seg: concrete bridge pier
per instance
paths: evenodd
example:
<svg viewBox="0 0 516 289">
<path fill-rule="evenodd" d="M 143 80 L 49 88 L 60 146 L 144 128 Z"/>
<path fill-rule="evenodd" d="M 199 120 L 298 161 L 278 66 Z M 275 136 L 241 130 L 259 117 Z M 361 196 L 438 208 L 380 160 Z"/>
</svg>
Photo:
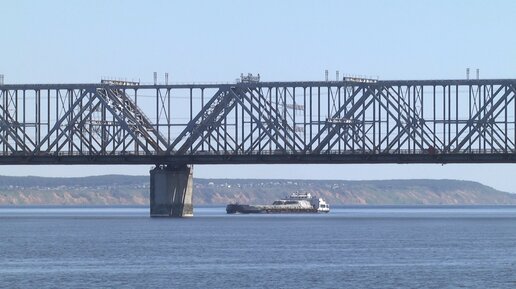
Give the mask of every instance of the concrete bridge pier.
<svg viewBox="0 0 516 289">
<path fill-rule="evenodd" d="M 171 217 L 176 218 L 193 216 L 192 194 L 193 182 L 193 168 L 187 165 L 179 166 L 158 166 L 150 171 L 150 217 Z"/>
</svg>

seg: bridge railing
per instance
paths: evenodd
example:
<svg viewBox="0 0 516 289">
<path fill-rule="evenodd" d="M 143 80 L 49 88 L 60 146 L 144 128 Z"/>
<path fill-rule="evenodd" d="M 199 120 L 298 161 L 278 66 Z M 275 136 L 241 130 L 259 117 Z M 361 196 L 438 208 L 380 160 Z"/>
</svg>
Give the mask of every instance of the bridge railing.
<svg viewBox="0 0 516 289">
<path fill-rule="evenodd" d="M 13 156 L 44 157 L 59 156 L 63 157 L 74 156 L 182 156 L 186 155 L 191 156 L 214 156 L 253 155 L 275 155 L 279 156 L 304 155 L 439 155 L 462 154 L 516 154 L 516 152 L 511 150 L 483 149 L 473 149 L 457 153 L 437 151 L 433 152 L 428 150 L 413 150 L 403 149 L 401 150 L 380 151 L 366 150 L 347 150 L 345 151 L 333 150 L 320 153 L 291 151 L 289 150 L 284 151 L 272 150 L 254 150 L 249 152 L 237 151 L 204 151 L 188 152 L 180 155 L 173 151 L 169 153 L 163 152 L 151 152 L 149 153 L 140 151 L 138 152 L 118 151 L 110 152 L 103 154 L 99 154 L 99 152 L 91 152 L 87 151 L 83 152 L 74 151 L 50 152 L 39 152 L 35 153 L 17 152 L 12 153 L 0 151 L 0 156 Z"/>
</svg>

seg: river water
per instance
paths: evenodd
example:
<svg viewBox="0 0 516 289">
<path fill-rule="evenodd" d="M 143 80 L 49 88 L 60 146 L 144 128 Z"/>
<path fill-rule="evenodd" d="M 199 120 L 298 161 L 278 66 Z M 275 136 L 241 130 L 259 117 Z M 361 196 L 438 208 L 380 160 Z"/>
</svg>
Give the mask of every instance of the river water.
<svg viewBox="0 0 516 289">
<path fill-rule="evenodd" d="M 195 207 L 194 218 L 180 219 L 152 219 L 148 217 L 148 208 L 18 208 L 0 207 L 0 288 L 516 288 L 516 206 L 449 207 L 405 207 L 379 206 L 375 207 L 349 207 L 333 208 L 331 213 L 322 215 L 226 215 L 223 207 Z"/>
</svg>

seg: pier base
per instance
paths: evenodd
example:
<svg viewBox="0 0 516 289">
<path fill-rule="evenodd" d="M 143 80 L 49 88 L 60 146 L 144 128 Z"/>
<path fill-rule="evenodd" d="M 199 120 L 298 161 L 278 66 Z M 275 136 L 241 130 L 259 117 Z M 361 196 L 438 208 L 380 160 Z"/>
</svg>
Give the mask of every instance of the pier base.
<svg viewBox="0 0 516 289">
<path fill-rule="evenodd" d="M 150 217 L 184 217 L 193 216 L 192 194 L 193 184 L 193 170 L 191 166 L 184 165 L 180 167 L 162 166 L 158 166 L 150 171 Z"/>
</svg>

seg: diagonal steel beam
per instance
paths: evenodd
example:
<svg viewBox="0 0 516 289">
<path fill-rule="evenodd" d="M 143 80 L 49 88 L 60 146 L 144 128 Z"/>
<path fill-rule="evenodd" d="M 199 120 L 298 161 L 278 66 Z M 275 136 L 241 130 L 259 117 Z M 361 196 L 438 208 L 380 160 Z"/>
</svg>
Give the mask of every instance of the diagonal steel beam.
<svg viewBox="0 0 516 289">
<path fill-rule="evenodd" d="M 191 135 L 197 124 L 201 119 L 207 117 L 210 113 L 210 108 L 218 101 L 224 97 L 223 93 L 228 93 L 227 89 L 220 88 L 210 99 L 203 107 L 199 113 L 191 120 L 183 130 L 172 143 L 168 147 L 166 152 L 169 153 L 174 150 L 179 143 L 188 135 Z"/>
<path fill-rule="evenodd" d="M 176 154 L 179 155 L 185 154 L 188 149 L 196 142 L 203 133 L 211 134 L 220 124 L 225 117 L 229 114 L 234 107 L 236 102 L 233 97 L 229 94 L 225 94 L 219 103 L 218 103 L 213 107 L 213 111 L 204 118 L 201 121 L 192 131 L 189 137 L 185 141 L 181 147 L 177 150 Z M 196 147 L 200 146 L 200 144 Z"/>
<path fill-rule="evenodd" d="M 339 109 L 331 118 L 339 118 L 342 112 L 347 109 L 347 106 L 353 103 L 354 99 L 359 92 L 365 88 L 362 86 L 358 86 L 356 90 L 352 94 Z M 320 129 L 313 139 L 306 146 L 304 152 L 307 153 L 312 147 L 320 138 L 323 134 L 325 132 L 331 128 L 331 123 L 330 125 L 327 121 L 324 126 Z M 363 93 L 360 98 L 350 109 L 353 112 L 346 111 L 344 118 L 350 118 L 346 116 L 355 112 L 358 108 L 357 102 L 358 103 L 362 104 L 368 96 Z"/>
<path fill-rule="evenodd" d="M 13 119 L 9 112 L 2 106 L 0 106 L 0 109 L 6 117 L 5 119 L 0 116 L 0 121 L 3 121 L 7 126 L 8 130 L 10 130 L 9 134 L 15 139 L 17 145 L 23 148 L 24 151 L 29 152 L 31 148 L 25 143 L 28 141 L 31 147 L 35 147 L 35 143 L 33 141 L 28 135 L 25 130 L 25 127 L 20 125 L 15 119 Z M 22 135 L 17 134 L 19 130 Z"/>
<path fill-rule="evenodd" d="M 367 102 L 366 102 L 371 95 L 370 89 L 367 89 L 360 97 L 358 101 L 354 103 L 344 115 L 344 119 L 355 119 L 354 115 L 357 111 L 360 115 L 360 113 L 365 111 L 365 108 L 361 111 L 358 110 L 361 109 L 361 106 L 368 106 L 374 101 L 374 97 Z M 331 125 L 329 127 L 327 122 L 324 127 L 320 130 L 324 132 L 324 128 L 328 128 L 328 132 L 326 136 L 321 141 L 315 149 L 313 149 L 311 153 L 321 153 L 322 149 L 327 145 L 328 145 L 329 141 L 333 138 L 337 131 L 337 129 Z M 340 114 L 334 114 L 339 116 Z"/>
<path fill-rule="evenodd" d="M 143 112 L 125 92 L 121 89 L 110 88 L 105 90 L 109 99 L 118 105 L 119 109 L 123 111 L 126 121 L 132 126 L 134 126 L 145 139 L 153 148 L 157 153 L 167 147 L 167 143 L 163 137 L 154 127 L 148 118 Z"/>
<path fill-rule="evenodd" d="M 84 120 L 92 115 L 94 110 L 100 106 L 100 101 L 95 104 L 91 110 L 89 106 L 92 104 L 93 100 L 87 103 L 87 105 L 81 108 L 79 112 L 73 117 L 71 121 L 68 122 L 66 126 L 50 145 L 47 147 L 47 151 L 51 151 L 54 146 L 58 144 L 58 143 L 63 136 L 67 138 L 61 143 L 55 151 L 59 153 L 66 143 L 70 143 L 75 146 L 72 140 L 71 141 L 72 136 L 76 135 L 74 130 L 75 126 L 80 127 Z M 79 118 L 83 118 L 83 120 L 77 124 L 75 123 Z M 85 114 L 84 113 L 87 109 L 89 112 Z"/>
<path fill-rule="evenodd" d="M 136 131 L 130 127 L 130 125 L 126 122 L 124 114 L 114 108 L 112 104 L 109 103 L 109 99 L 107 96 L 108 92 L 106 91 L 101 92 L 102 88 L 98 90 L 93 94 L 102 102 L 107 111 L 109 111 L 123 128 L 132 136 L 137 143 L 146 153 L 150 155 L 152 153 L 147 146 L 138 136 Z"/>
<path fill-rule="evenodd" d="M 474 120 L 480 118 L 481 113 L 485 111 L 487 107 L 487 106 L 491 104 L 494 97 L 494 96 L 498 95 L 505 86 L 500 86 L 492 95 L 488 102 L 484 103 L 482 107 L 478 109 L 476 113 L 469 118 L 466 125 L 462 128 L 460 132 L 457 132 L 454 138 L 450 140 L 447 146 L 445 146 L 445 151 L 449 151 L 451 147 L 454 143 L 458 143 L 459 140 L 462 135 L 465 131 L 469 129 L 470 130 L 468 134 L 474 131 L 473 127 L 475 123 Z"/>
<path fill-rule="evenodd" d="M 23 140 L 23 136 L 20 136 L 17 132 L 16 126 L 20 126 L 16 124 L 14 124 L 16 123 L 9 119 L 9 114 L 5 111 L 3 107 L 0 106 L 0 110 L 4 112 L 4 115 L 7 115 L 8 120 L 4 119 L 0 114 L 0 131 L 3 131 L 2 130 L 6 132 L 8 136 L 10 136 L 12 140 L 14 140 L 15 144 L 22 149 L 22 151 L 29 153 L 32 150 L 27 146 Z M 8 139 L 5 139 L 5 142 L 8 143 Z M 31 140 L 29 139 L 31 144 L 33 144 Z M 12 150 L 15 151 L 15 149 Z"/>
<path fill-rule="evenodd" d="M 69 108 L 69 110 L 57 121 L 53 127 L 47 134 L 40 142 L 36 148 L 35 146 L 34 153 L 40 152 L 42 147 L 51 137 L 63 124 L 66 120 L 73 112 L 75 108 L 79 106 L 79 104 L 83 102 L 83 98 L 90 92 L 90 98 L 87 103 L 75 116 L 70 122 L 72 123 L 75 122 L 93 101 L 94 99 L 92 91 L 88 90 L 84 90 L 81 94 Z M 47 147 L 47 151 L 51 151 L 50 150 L 52 146 Z M 52 142 L 55 146 L 56 141 Z M 62 133 L 61 135 L 56 138 L 62 137 Z"/>
<path fill-rule="evenodd" d="M 491 107 L 478 122 L 474 125 L 469 124 L 473 129 L 469 131 L 467 135 L 461 139 L 462 140 L 453 151 L 455 153 L 459 152 L 466 142 L 467 143 L 469 141 L 473 134 L 480 131 L 479 129 L 482 123 L 485 123 L 488 118 L 491 117 L 496 110 L 510 93 L 515 93 L 514 88 L 511 84 L 509 89 L 507 89 L 505 93 L 499 98 L 495 104 L 492 104 L 493 100 L 496 95 L 493 95 L 489 100 L 477 114 L 470 121 L 481 115 L 479 114 L 485 110 L 490 103 L 493 105 Z M 461 134 L 457 134 L 454 140 L 458 140 L 460 138 Z M 465 126 L 461 132 L 464 132 L 467 126 Z M 450 147 L 453 143 L 453 140 L 449 145 Z"/>
<path fill-rule="evenodd" d="M 262 105 L 264 109 L 268 114 L 264 118 L 274 119 L 276 124 L 278 131 L 282 130 L 284 137 L 282 138 L 286 139 L 287 134 L 290 141 L 297 150 L 302 150 L 303 148 L 300 143 L 304 145 L 304 143 L 302 139 L 288 123 L 287 119 L 274 107 L 270 101 L 268 101 L 261 91 L 257 88 L 252 89 L 248 89 L 250 95 L 258 101 Z"/>
<path fill-rule="evenodd" d="M 388 105 L 386 104 L 379 100 L 379 105 L 383 107 L 388 114 L 396 121 L 396 127 L 401 128 L 405 135 L 411 138 L 421 149 L 425 149 L 423 143 L 428 147 L 433 146 L 433 142 L 430 141 L 435 133 L 426 125 L 423 119 L 411 119 L 408 117 L 411 112 L 411 108 L 403 99 L 401 105 L 403 112 L 396 115 L 390 110 L 389 110 L 388 106 L 395 107 L 395 104 L 391 98 L 391 96 L 394 97 L 391 93 L 388 88 L 382 87 L 378 94 L 382 96 L 388 102 Z M 385 151 L 390 151 L 399 139 L 404 136 L 402 134 L 398 134 L 385 149 Z M 419 126 L 421 129 L 419 136 L 423 141 L 422 143 L 417 140 L 415 136 L 416 131 L 413 129 L 410 133 L 408 128 L 418 128 Z M 405 121 L 405 126 L 400 125 Z M 387 91 L 386 95 L 383 91 Z"/>
<path fill-rule="evenodd" d="M 206 138 L 213 138 L 218 146 L 224 147 L 224 145 L 229 146 L 229 151 L 235 151 L 235 149 L 232 145 L 232 143 L 235 143 L 235 139 L 229 134 L 221 124 L 223 118 L 219 118 L 221 119 L 215 123 L 213 129 L 206 130 L 202 134 L 203 136 L 199 142 L 192 148 L 192 152 L 196 152 L 201 145 L 206 142 Z M 227 110 L 231 111 L 235 105 L 235 102 L 233 102 L 231 107 Z M 219 136 L 224 142 L 220 142 L 218 139 Z M 217 137 L 216 137 L 211 134 L 216 133 Z M 228 112 L 225 117 L 227 118 Z M 223 132 L 219 131 L 223 129 Z M 210 145 L 209 141 L 207 145 Z"/>
<path fill-rule="evenodd" d="M 276 145 L 278 149 L 279 148 L 283 147 L 278 141 L 272 134 L 271 131 L 278 132 L 275 128 L 273 123 L 271 123 L 271 120 L 267 119 L 266 120 L 268 127 L 265 127 L 258 117 L 257 118 L 242 100 L 246 99 L 254 110 L 259 111 L 259 108 L 249 99 L 245 93 L 238 91 L 238 95 L 234 90 L 236 89 L 229 89 L 230 93 L 234 96 L 235 100 L 239 103 L 241 108 L 248 113 L 248 114 L 257 126 L 259 126 Z"/>
<path fill-rule="evenodd" d="M 3 143 L 12 151 L 10 152 L 16 152 L 16 150 L 9 142 L 4 136 L 5 135 L 0 134 L 0 143 L 4 142 Z M 8 124 L 4 124 L 3 122 L 4 121 L 0 122 L 0 127 L 7 128 L 4 126 L 8 126 Z"/>
<path fill-rule="evenodd" d="M 267 125 L 267 128 L 264 128 L 265 130 L 275 132 L 270 137 L 274 135 L 282 141 L 284 145 L 283 146 L 277 141 L 274 142 L 277 144 L 277 149 L 287 150 L 287 147 L 291 151 L 296 151 L 293 143 L 291 142 L 281 133 L 280 126 L 278 123 L 278 119 L 273 116 L 269 114 L 270 115 L 263 115 L 263 119 Z M 252 91 L 248 90 L 250 93 L 250 98 L 245 91 L 239 91 L 242 98 L 243 99 L 247 100 L 250 106 L 256 111 L 261 113 L 260 108 L 253 100 L 253 95 Z M 254 118 L 258 125 L 261 125 L 261 121 L 256 117 Z M 254 117 L 254 113 L 252 116 Z"/>
</svg>

